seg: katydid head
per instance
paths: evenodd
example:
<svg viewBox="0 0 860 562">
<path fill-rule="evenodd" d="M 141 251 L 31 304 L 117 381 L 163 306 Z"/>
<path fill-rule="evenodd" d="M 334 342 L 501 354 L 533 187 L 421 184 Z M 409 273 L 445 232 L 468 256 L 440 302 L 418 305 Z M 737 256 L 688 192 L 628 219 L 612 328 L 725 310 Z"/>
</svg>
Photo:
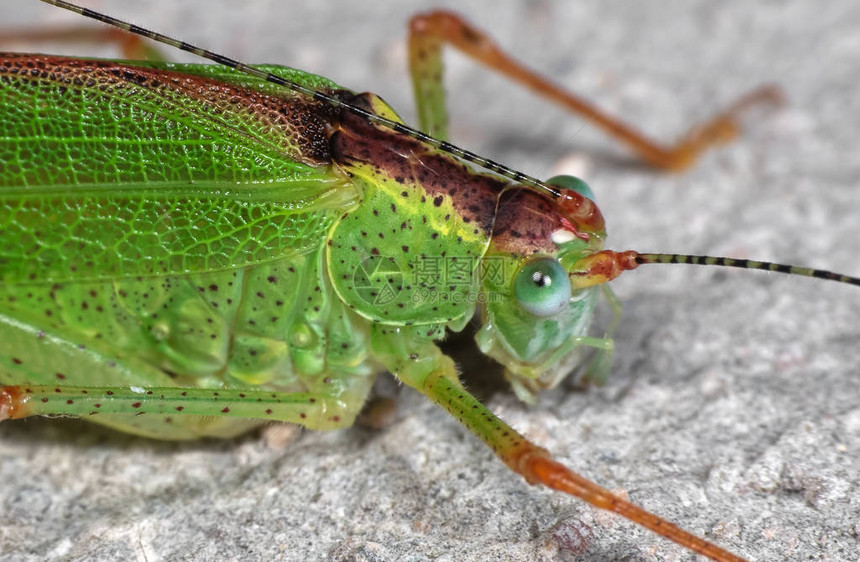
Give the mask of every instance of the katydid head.
<svg viewBox="0 0 860 562">
<path fill-rule="evenodd" d="M 556 199 L 527 188 L 510 188 L 501 195 L 490 246 L 483 262 L 482 289 L 484 293 L 483 326 L 476 337 L 481 350 L 507 367 L 507 376 L 521 398 L 529 400 L 538 389 L 555 386 L 580 361 L 584 342 L 591 342 L 587 335 L 598 293 L 595 286 L 580 287 L 581 281 L 571 277 L 580 261 L 601 251 L 605 234 L 602 216 L 594 203 L 592 191 L 581 179 L 561 175 L 546 183 L 560 190 Z"/>
<path fill-rule="evenodd" d="M 506 374 L 520 398 L 531 402 L 536 391 L 556 385 L 580 363 L 584 347 L 596 347 L 600 353 L 589 368 L 588 378 L 600 380 L 610 365 L 612 344 L 609 333 L 605 338 L 588 337 L 588 333 L 599 286 L 642 264 L 667 263 L 721 266 L 772 271 L 860 285 L 860 279 L 827 271 L 773 263 L 720 257 L 604 250 L 605 228 L 589 187 L 581 180 L 571 177 L 556 177 L 546 182 L 548 193 L 526 188 L 512 188 L 502 194 L 490 246 L 484 259 L 482 286 L 484 294 L 483 325 L 476 337 L 481 350 L 507 367 Z"/>
</svg>

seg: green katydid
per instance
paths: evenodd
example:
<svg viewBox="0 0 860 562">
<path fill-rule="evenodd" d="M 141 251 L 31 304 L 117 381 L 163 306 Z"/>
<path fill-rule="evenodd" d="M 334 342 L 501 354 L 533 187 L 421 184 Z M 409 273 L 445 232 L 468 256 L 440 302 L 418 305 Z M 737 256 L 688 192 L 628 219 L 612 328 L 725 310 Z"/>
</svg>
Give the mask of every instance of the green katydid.
<svg viewBox="0 0 860 562">
<path fill-rule="evenodd" d="M 179 351 L 183 351 L 188 348 L 187 342 L 181 340 L 177 340 L 173 343 L 174 347 L 169 346 L 164 346 L 164 349 L 159 353 L 163 353 L 165 357 L 170 356 L 169 360 L 162 357 L 161 362 L 166 360 L 175 362 L 168 367 L 161 367 L 171 376 L 183 374 L 175 372 L 182 369 L 176 366 L 182 361 L 187 361 L 189 358 L 177 357 L 176 352 Z M 588 231 L 592 227 L 597 228 L 591 221 L 590 223 L 587 216 L 580 226 L 581 228 L 567 229 L 567 232 L 572 234 L 574 239 L 564 240 L 559 244 L 575 243 L 579 243 L 579 240 L 584 241 L 586 236 L 591 235 L 591 241 L 599 237 L 599 232 L 594 230 Z M 175 330 L 172 330 L 171 321 L 161 324 L 157 320 L 148 327 L 149 334 L 153 336 L 157 342 L 169 341 L 174 334 Z M 352 289 L 348 288 L 346 290 L 352 290 L 354 293 L 353 299 L 354 301 L 356 296 L 362 302 L 367 303 L 367 301 L 381 302 L 380 295 L 374 293 L 374 288 L 373 284 L 362 286 L 356 285 L 352 285 Z M 352 277 L 350 278 L 353 283 L 357 283 L 354 271 L 357 266 L 365 265 L 365 261 L 369 260 L 365 267 L 375 267 L 381 259 L 374 257 L 380 255 L 387 257 L 383 251 L 376 255 L 373 251 L 374 248 L 378 249 L 379 245 L 368 247 L 368 254 L 365 256 L 361 256 L 364 258 L 359 262 L 351 263 L 351 273 L 353 273 Z M 57 274 L 50 269 L 53 267 L 56 262 L 46 260 L 41 263 L 47 264 L 45 269 L 37 272 L 37 277 L 40 279 L 49 279 L 54 282 L 58 282 L 61 283 L 68 280 Z M 243 360 L 246 364 L 237 363 L 235 371 L 240 373 L 244 369 L 245 374 L 249 376 L 262 376 L 264 371 L 259 365 L 254 365 L 247 357 Z M 317 207 L 313 206 L 317 204 L 312 195 L 306 191 L 302 191 L 298 199 L 294 200 L 289 198 L 287 201 L 290 205 L 302 205 L 304 204 L 311 205 L 311 211 L 316 211 Z M 558 305 L 552 302 L 548 305 L 540 300 L 536 305 L 529 309 L 530 313 L 537 314 L 539 317 L 547 314 L 547 310 L 552 309 L 553 311 L 557 311 Z M 138 302 L 144 302 L 140 299 L 146 300 L 152 296 L 145 290 L 141 290 L 136 287 L 132 287 L 131 289 L 123 291 L 128 295 L 131 300 L 138 299 Z M 299 334 L 293 334 L 293 339 L 289 340 L 295 344 L 291 349 L 302 348 L 307 338 L 312 338 L 314 334 L 309 334 L 302 330 Z M 578 254 L 573 257 L 569 255 L 561 258 L 561 263 L 567 267 L 569 272 L 576 270 L 576 266 L 570 264 L 577 263 L 581 257 L 582 259 L 582 254 Z M 118 270 L 105 273 L 107 271 L 101 268 L 100 271 L 112 279 L 125 279 L 130 274 L 125 270 Z M 209 292 L 220 293 L 225 289 L 218 283 L 205 285 L 201 283 L 197 283 L 197 287 L 201 288 L 205 287 Z M 28 283 L 30 284 L 15 283 L 15 272 L 11 273 L 12 281 L 10 284 L 13 292 L 17 286 L 18 287 L 26 285 L 28 287 L 25 291 L 31 291 L 33 287 L 39 284 Z M 391 315 L 397 312 L 393 309 L 386 309 L 380 313 L 378 318 L 373 318 L 376 320 L 375 325 L 382 325 L 385 323 L 382 316 L 385 314 Z M 341 205 L 343 209 L 351 209 L 350 205 L 354 205 L 356 203 L 348 197 L 344 199 L 336 201 L 338 205 Z M 595 274 L 594 267 L 590 266 L 584 269 L 580 268 L 580 270 L 586 278 Z M 396 270 L 401 274 L 410 266 L 407 264 L 414 262 L 414 260 L 410 260 L 409 262 L 399 263 Z M 335 199 L 343 194 L 339 193 L 333 194 L 326 191 L 323 198 L 330 198 Z M 87 311 L 91 305 L 96 309 L 100 306 L 105 307 L 105 303 L 100 304 L 97 302 L 93 305 L 88 299 L 86 307 Z M 504 314 L 504 310 L 509 310 L 508 305 L 512 304 L 507 301 L 506 307 L 499 312 L 495 312 L 497 320 Z M 486 294 L 492 294 L 496 292 L 501 292 L 500 287 L 494 287 L 485 291 Z M 364 137 L 371 137 L 374 133 L 372 129 L 370 129 L 363 132 L 361 136 Z M 625 260 L 620 260 L 610 259 L 610 262 L 619 264 L 623 266 L 627 263 Z M 360 335 L 361 329 L 354 325 L 350 325 L 350 334 L 353 330 Z M 82 274 L 81 280 L 89 280 L 93 278 L 93 274 Z M 402 248 L 407 245 L 402 243 L 397 247 L 405 254 L 410 254 L 407 250 Z M 13 364 L 23 365 L 25 361 L 25 358 L 13 357 L 19 362 Z M 223 269 L 224 266 L 217 264 L 213 266 L 205 266 L 202 268 L 210 267 L 213 269 Z M 132 269 L 141 264 L 136 264 L 132 262 L 122 266 L 123 267 L 131 267 Z M 320 186 L 324 182 L 326 178 L 311 178 L 315 182 L 320 182 Z M 158 263 L 155 267 L 166 267 L 170 271 L 170 264 Z M 24 221 L 12 221 L 17 225 L 30 226 Z M 145 272 L 147 278 L 150 278 L 156 271 L 149 270 Z M 142 382 L 138 381 L 141 389 L 145 388 L 147 380 L 145 378 Z M 185 364 L 182 364 L 184 368 L 189 369 L 189 373 L 196 368 L 199 363 L 193 367 L 189 367 Z M 151 217 L 147 217 L 141 220 L 144 224 L 155 219 Z M 329 255 L 328 257 L 329 263 L 335 263 L 330 261 L 332 258 L 332 254 L 336 250 L 329 250 Z M 374 224 L 374 219 L 369 216 L 365 224 Z M 361 229 L 353 230 L 353 233 L 363 237 Z M 310 252 L 303 249 L 303 251 L 298 253 L 304 256 L 308 255 Z M 26 316 L 19 307 L 16 311 L 22 317 Z M 545 271 L 541 270 L 541 274 L 540 278 L 544 279 L 547 274 Z M 121 296 L 124 300 L 126 296 L 121 294 L 122 289 L 118 289 L 117 294 Z M 326 84 L 319 83 L 313 85 L 317 87 L 326 87 Z M 274 275 L 266 275 L 266 283 L 273 284 L 268 278 Z M 457 319 L 451 318 L 446 318 L 445 322 L 453 322 Z M 533 272 L 529 270 L 528 278 L 533 279 Z M 83 302 L 79 299 L 74 302 L 78 305 L 83 305 Z M 180 256 L 178 259 L 181 261 L 186 257 L 181 254 L 176 254 Z M 211 258 L 212 254 L 207 254 L 204 256 L 207 260 Z M 443 207 L 445 202 L 444 199 L 441 205 L 434 205 L 434 207 Z M 128 404 L 134 409 L 134 404 L 137 400 L 133 401 Z M 516 267 L 510 268 L 516 270 L 520 270 L 518 261 Z M 157 312 L 149 311 L 154 319 Z M 578 205 L 587 205 L 587 202 L 580 201 Z M 353 342 L 350 340 L 346 342 L 350 348 Z M 303 361 L 303 358 L 294 358 L 294 361 Z M 513 277 L 506 279 L 505 283 L 509 283 Z M 331 421 L 336 424 L 341 421 L 332 419 Z M 123 307 L 130 306 L 133 308 L 138 305 L 131 306 L 123 303 Z M 136 288 L 138 291 L 138 296 L 133 295 Z M 362 312 L 366 316 L 370 314 L 366 310 Z M 359 374 L 361 373 L 350 373 L 356 376 L 356 381 Z M 22 240 L 23 238 L 19 236 L 14 239 L 16 240 Z M 357 403 L 360 404 L 360 400 L 355 400 L 353 406 Z M 306 238 L 315 236 L 314 234 L 306 235 Z M 378 211 L 382 209 L 370 209 L 371 214 L 374 210 Z M 311 309 L 318 303 L 312 302 Z M 497 349 L 496 353 L 497 357 L 501 353 Z M 344 360 L 348 363 L 352 360 L 348 358 Z M 599 254 L 602 256 L 612 257 L 606 254 Z M 301 419 L 294 419 L 293 421 L 301 422 Z M 368 279 L 362 278 L 362 282 L 370 280 Z M 222 308 L 225 306 L 224 303 L 219 303 Z M 472 219 L 468 224 L 477 220 L 478 219 Z M 388 302 L 397 303 L 396 299 Z M 303 185 L 302 188 L 307 189 L 307 185 Z M 21 299 L 22 295 L 14 295 Z M 247 368 L 249 363 L 251 364 L 251 369 Z M 344 263 L 348 261 L 346 258 L 343 258 Z M 460 285 L 460 280 L 458 278 L 457 285 Z M 225 77 L 219 74 L 219 77 L 223 79 Z M 519 261 L 524 256 L 518 256 Z M 498 261 L 504 262 L 504 257 Z M 505 270 L 504 263 L 502 264 L 502 269 Z M 176 267 L 186 267 L 183 264 Z M 234 357 L 239 354 L 234 351 Z M 527 308 L 532 305 L 524 304 Z M 383 234 L 383 232 L 381 231 L 375 234 Z M 546 265 L 546 261 L 539 263 Z M 158 216 L 163 216 L 163 213 L 159 213 Z M 426 266 L 431 264 L 423 264 L 422 267 Z M 549 306 L 549 309 L 540 307 Z M 406 199 L 410 198 L 407 196 L 402 196 Z M 394 213 L 395 211 L 392 207 L 391 212 Z M 74 267 L 77 272 L 77 266 L 69 266 Z M 57 354 L 59 355 L 61 351 L 57 350 Z M 71 62 L 66 65 L 71 67 Z M 485 339 L 485 344 L 490 345 Z M 357 306 L 363 306 L 359 302 Z M 314 360 L 313 356 L 310 360 L 310 362 Z M 394 368 L 393 370 L 397 371 L 400 369 Z M 28 382 L 34 382 L 31 378 Z M 132 321 L 133 325 L 138 322 Z M 116 345 L 116 342 L 112 340 L 113 344 Z M 284 272 L 280 272 L 279 275 L 284 274 Z M 596 340 L 595 344 L 600 345 Z M 335 260 L 339 259 L 335 255 Z M 287 266 L 287 271 L 289 271 L 289 266 Z M 588 251 L 592 252 L 595 248 Z M 229 285 L 230 281 L 225 282 Z M 195 337 L 192 333 L 191 338 Z M 503 354 L 502 359 L 506 358 Z M 472 258 L 463 258 L 467 260 Z M 144 262 L 143 264 L 144 268 L 146 265 Z M 89 267 L 89 264 L 83 264 L 85 265 Z M 223 298 L 229 299 L 229 296 Z M 510 363 L 510 358 L 508 358 L 508 362 Z M 289 172 L 293 173 L 294 169 Z M 69 401 L 71 398 L 66 397 Z M 55 411 L 63 411 L 61 410 L 52 410 Z M 442 215 L 443 219 L 446 215 Z M 467 234 L 465 230 L 463 234 Z M 402 242 L 402 240 L 398 240 L 398 242 Z M 22 273 L 18 273 L 19 277 Z M 263 287 L 267 287 L 267 285 L 263 285 Z M 338 288 L 336 284 L 334 288 Z M 341 291 L 345 288 L 341 287 Z M 387 302 L 381 304 L 389 304 Z M 492 303 L 488 306 L 492 307 Z M 91 325 L 95 325 L 98 323 L 94 323 Z M 436 336 L 435 332 L 432 336 Z M 304 367 L 308 369 L 312 367 Z M 138 389 L 134 389 L 135 393 Z M 173 401 L 173 405 L 177 404 Z M 225 414 L 229 412 L 221 412 Z M 526 196 L 531 198 L 531 195 Z M 93 296 L 94 300 L 97 297 Z M 62 254 L 67 256 L 69 254 Z M 19 261 L 16 263 L 23 263 Z M 268 274 L 272 273 L 270 270 Z M 101 292 L 95 291 L 99 294 Z M 395 367 L 397 365 L 390 365 Z M 188 68 L 186 71 L 190 71 Z M 413 145 L 407 145 L 411 147 Z M 326 208 L 324 205 L 322 208 Z M 407 320 L 403 322 L 409 322 Z M 251 347 L 252 344 L 247 347 Z M 251 382 L 250 380 L 245 382 Z M 77 413 L 81 413 L 79 410 Z M 713 553 L 715 551 L 709 551 Z M 241 202 L 241 197 L 239 199 Z M 339 342 L 343 344 L 344 342 Z M 380 351 L 380 353 L 385 354 Z"/>
</svg>

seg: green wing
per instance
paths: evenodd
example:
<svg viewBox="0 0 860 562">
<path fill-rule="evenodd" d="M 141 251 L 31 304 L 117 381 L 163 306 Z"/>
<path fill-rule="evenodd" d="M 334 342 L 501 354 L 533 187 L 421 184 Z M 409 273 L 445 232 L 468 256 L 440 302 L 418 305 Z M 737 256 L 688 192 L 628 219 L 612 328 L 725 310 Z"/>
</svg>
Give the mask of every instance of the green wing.
<svg viewBox="0 0 860 562">
<path fill-rule="evenodd" d="M 220 270 L 263 262 L 318 246 L 334 220 L 357 202 L 357 190 L 330 166 L 326 133 L 333 110 L 215 66 L 123 63 L 31 55 L 0 55 L 0 282 L 17 283 L 93 280 Z M 318 77 L 279 66 L 266 69 L 315 88 L 336 89 L 337 85 Z"/>
</svg>

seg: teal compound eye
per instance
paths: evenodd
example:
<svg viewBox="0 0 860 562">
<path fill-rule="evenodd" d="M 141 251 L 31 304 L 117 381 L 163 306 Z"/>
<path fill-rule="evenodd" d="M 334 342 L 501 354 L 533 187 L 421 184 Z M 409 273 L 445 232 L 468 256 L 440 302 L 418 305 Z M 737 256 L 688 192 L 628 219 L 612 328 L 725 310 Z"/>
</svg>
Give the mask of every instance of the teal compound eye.
<svg viewBox="0 0 860 562">
<path fill-rule="evenodd" d="M 571 296 L 571 288 L 567 273 L 555 258 L 548 257 L 538 257 L 527 260 L 517 273 L 514 280 L 514 295 L 521 307 L 535 316 L 546 317 L 555 315 L 566 307 Z"/>
<path fill-rule="evenodd" d="M 577 177 L 565 175 L 559 175 L 548 179 L 545 183 L 565 188 L 574 191 L 587 198 L 593 201 L 595 200 L 593 192 L 586 182 Z"/>
</svg>

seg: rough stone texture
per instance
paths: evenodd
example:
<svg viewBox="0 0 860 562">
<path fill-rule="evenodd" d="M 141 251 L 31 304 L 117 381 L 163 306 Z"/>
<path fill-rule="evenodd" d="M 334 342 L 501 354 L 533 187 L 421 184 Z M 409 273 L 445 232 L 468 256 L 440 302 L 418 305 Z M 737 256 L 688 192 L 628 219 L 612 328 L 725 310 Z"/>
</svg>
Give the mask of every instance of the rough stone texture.
<svg viewBox="0 0 860 562">
<path fill-rule="evenodd" d="M 453 136 L 461 144 L 538 176 L 549 176 L 565 165 L 592 183 L 610 227 L 612 247 L 753 257 L 829 268 L 860 275 L 860 161 L 858 151 L 860 56 L 860 6 L 853 0 L 830 2 L 659 1 L 455 2 L 520 58 L 661 139 L 670 139 L 754 85 L 773 80 L 784 87 L 790 104 L 778 114 L 756 114 L 742 140 L 708 156 L 690 172 L 671 177 L 644 169 L 622 148 L 591 127 L 453 56 L 448 73 L 454 119 Z M 40 420 L 0 423 L 0 560 L 273 560 L 692 560 L 694 556 L 642 529 L 566 497 L 528 486 L 455 422 L 412 391 L 401 390 L 396 421 L 382 430 L 353 429 L 329 433 L 302 432 L 284 446 L 268 445 L 258 434 L 224 442 L 162 443 L 129 437 L 74 421 Z M 757 273 L 654 266 L 614 284 L 625 306 L 614 373 L 605 387 L 582 392 L 568 385 L 546 393 L 536 407 L 519 404 L 503 384 L 469 379 L 491 407 L 570 466 L 656 512 L 753 560 L 848 560 L 860 553 L 860 390 L 858 386 L 860 294 L 855 287 Z M 144 2 L 101 1 L 89 5 L 253 62 L 279 62 L 322 73 L 353 89 L 377 91 L 411 120 L 409 82 L 404 67 L 405 21 L 419 3 L 148 0 Z M 0 24 L 77 21 L 32 0 L 5 0 L 0 7 Z"/>
</svg>

